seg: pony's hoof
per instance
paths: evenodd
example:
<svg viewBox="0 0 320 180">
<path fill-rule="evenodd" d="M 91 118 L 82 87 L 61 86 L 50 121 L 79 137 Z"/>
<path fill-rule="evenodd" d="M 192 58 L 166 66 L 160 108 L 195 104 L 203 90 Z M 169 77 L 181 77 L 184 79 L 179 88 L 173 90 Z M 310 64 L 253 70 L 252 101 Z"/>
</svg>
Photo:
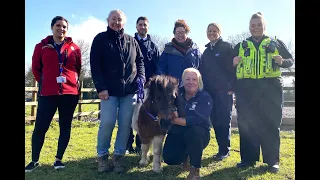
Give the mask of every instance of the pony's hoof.
<svg viewBox="0 0 320 180">
<path fill-rule="evenodd" d="M 144 167 L 148 165 L 149 164 L 148 161 L 139 160 L 141 161 L 139 163 L 140 167 Z"/>
<path fill-rule="evenodd" d="M 157 167 L 153 168 L 153 171 L 157 173 L 161 173 L 163 170 L 163 168 L 161 167 Z"/>
</svg>

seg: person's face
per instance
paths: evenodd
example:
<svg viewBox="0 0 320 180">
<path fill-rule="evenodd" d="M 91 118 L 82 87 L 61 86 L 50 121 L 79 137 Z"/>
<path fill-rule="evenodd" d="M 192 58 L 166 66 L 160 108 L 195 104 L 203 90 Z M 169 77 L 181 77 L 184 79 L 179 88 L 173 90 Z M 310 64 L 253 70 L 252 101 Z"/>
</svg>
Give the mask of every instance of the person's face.
<svg viewBox="0 0 320 180">
<path fill-rule="evenodd" d="M 197 92 L 199 88 L 198 78 L 196 74 L 197 73 L 191 72 L 186 72 L 183 80 L 183 84 L 186 92 L 192 94 Z"/>
<path fill-rule="evenodd" d="M 123 29 L 124 25 L 124 17 L 120 14 L 118 12 L 114 12 L 108 19 L 108 25 L 112 30 L 117 31 L 121 31 L 119 30 Z"/>
<path fill-rule="evenodd" d="M 139 35 L 145 37 L 147 35 L 149 27 L 149 24 L 147 20 L 139 20 L 136 26 L 137 31 Z"/>
<path fill-rule="evenodd" d="M 58 20 L 51 28 L 53 35 L 54 36 L 58 38 L 64 38 L 68 30 L 68 25 L 66 21 L 62 20 Z"/>
<path fill-rule="evenodd" d="M 251 20 L 250 23 L 249 29 L 252 36 L 255 37 L 259 37 L 263 36 L 265 28 L 264 24 L 260 18 L 255 18 Z"/>
<path fill-rule="evenodd" d="M 175 30 L 174 38 L 180 43 L 181 43 L 185 42 L 187 38 L 187 34 L 185 30 L 185 28 L 181 27 L 177 27 Z"/>
<path fill-rule="evenodd" d="M 212 25 L 211 24 L 207 30 L 207 38 L 212 42 L 216 41 L 220 36 L 220 33 L 217 27 Z"/>
</svg>

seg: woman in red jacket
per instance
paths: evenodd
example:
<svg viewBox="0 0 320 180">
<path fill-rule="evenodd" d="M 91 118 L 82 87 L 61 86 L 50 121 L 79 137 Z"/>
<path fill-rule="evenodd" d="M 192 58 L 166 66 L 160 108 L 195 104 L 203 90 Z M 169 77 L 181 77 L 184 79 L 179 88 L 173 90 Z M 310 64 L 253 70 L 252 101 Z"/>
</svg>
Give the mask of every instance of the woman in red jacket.
<svg viewBox="0 0 320 180">
<path fill-rule="evenodd" d="M 65 37 L 68 29 L 68 21 L 64 18 L 60 16 L 56 16 L 51 23 L 51 27 L 53 35 L 48 36 L 35 46 L 34 52 L 32 58 L 32 71 L 36 80 L 39 84 L 39 93 L 38 106 L 36 120 L 32 138 L 32 160 L 25 168 L 25 172 L 30 172 L 40 164 L 38 163 L 40 152 L 44 142 L 44 138 L 57 108 L 59 112 L 59 118 L 60 134 L 58 142 L 58 147 L 55 161 L 53 165 L 56 170 L 65 167 L 61 160 L 67 147 L 70 138 L 71 128 L 71 123 L 73 118 L 73 114 L 79 99 L 79 79 L 81 67 L 81 53 L 79 47 L 74 43 L 70 37 Z"/>
</svg>

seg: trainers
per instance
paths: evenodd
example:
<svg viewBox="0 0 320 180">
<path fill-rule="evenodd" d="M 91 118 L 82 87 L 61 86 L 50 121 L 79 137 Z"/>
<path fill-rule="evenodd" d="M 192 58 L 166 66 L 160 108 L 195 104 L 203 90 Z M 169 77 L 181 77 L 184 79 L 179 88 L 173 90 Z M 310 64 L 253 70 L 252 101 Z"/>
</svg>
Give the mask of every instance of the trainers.
<svg viewBox="0 0 320 180">
<path fill-rule="evenodd" d="M 54 165 L 54 169 L 57 169 L 55 170 L 60 169 L 66 168 L 65 167 L 65 165 L 60 161 L 55 161 L 53 167 Z"/>
<path fill-rule="evenodd" d="M 226 158 L 230 156 L 230 154 L 229 153 L 225 154 L 217 153 L 219 154 L 217 154 L 214 156 L 215 160 L 220 161 L 221 161 Z"/>
<path fill-rule="evenodd" d="M 40 163 L 36 162 L 33 161 L 29 163 L 25 168 L 25 172 L 30 172 L 34 170 L 34 169 L 40 165 L 38 164 Z"/>
</svg>

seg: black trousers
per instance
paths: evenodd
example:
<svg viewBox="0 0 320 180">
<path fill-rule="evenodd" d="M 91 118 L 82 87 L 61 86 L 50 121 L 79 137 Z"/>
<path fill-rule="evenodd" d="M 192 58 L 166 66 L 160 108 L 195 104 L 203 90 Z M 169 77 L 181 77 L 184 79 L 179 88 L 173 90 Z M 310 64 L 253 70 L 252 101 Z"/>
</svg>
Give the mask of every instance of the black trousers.
<svg viewBox="0 0 320 180">
<path fill-rule="evenodd" d="M 40 152 L 42 148 L 44 141 L 45 135 L 49 127 L 53 117 L 58 108 L 59 114 L 59 121 L 60 133 L 58 143 L 58 147 L 57 151 L 56 158 L 62 159 L 65 151 L 69 142 L 71 130 L 71 125 L 73 117 L 73 114 L 77 105 L 79 99 L 79 95 L 58 95 L 54 96 L 40 96 L 38 100 L 38 106 L 37 113 L 34 130 L 32 136 L 32 161 L 39 161 Z"/>
<path fill-rule="evenodd" d="M 218 153 L 222 155 L 224 155 L 228 154 L 230 150 L 231 126 L 232 112 L 233 100 L 232 95 L 228 95 L 226 91 L 221 90 L 217 90 L 217 91 L 208 92 L 212 98 L 213 104 L 213 108 L 210 117 L 215 133 L 217 142 L 219 147 L 219 149 Z"/>
<path fill-rule="evenodd" d="M 283 94 L 283 87 L 280 79 L 270 78 L 269 79 L 251 80 L 250 79 L 238 80 L 236 95 L 237 101 L 236 105 L 238 117 L 238 123 L 240 138 L 240 147 L 241 161 L 252 163 L 251 162 L 259 161 L 260 153 L 260 146 L 262 150 L 263 162 L 272 165 L 279 163 L 280 143 L 280 127 L 282 120 Z"/>
<path fill-rule="evenodd" d="M 203 150 L 205 149 L 208 144 L 210 139 L 210 135 L 209 131 L 204 128 L 200 126 L 193 126 L 188 128 L 185 132 L 181 133 L 169 133 L 166 138 L 163 150 L 163 156 L 164 162 L 170 165 L 178 165 L 184 162 L 189 155 L 190 161 L 190 165 L 196 168 L 201 168 L 201 163 Z"/>
<path fill-rule="evenodd" d="M 135 135 L 137 136 L 134 136 L 133 131 L 133 130 L 131 127 L 130 133 L 127 144 L 127 148 L 125 149 L 129 150 L 129 149 L 133 148 L 132 145 L 134 141 L 135 138 L 135 140 L 136 148 L 141 149 L 141 142 L 138 134 Z"/>
</svg>

